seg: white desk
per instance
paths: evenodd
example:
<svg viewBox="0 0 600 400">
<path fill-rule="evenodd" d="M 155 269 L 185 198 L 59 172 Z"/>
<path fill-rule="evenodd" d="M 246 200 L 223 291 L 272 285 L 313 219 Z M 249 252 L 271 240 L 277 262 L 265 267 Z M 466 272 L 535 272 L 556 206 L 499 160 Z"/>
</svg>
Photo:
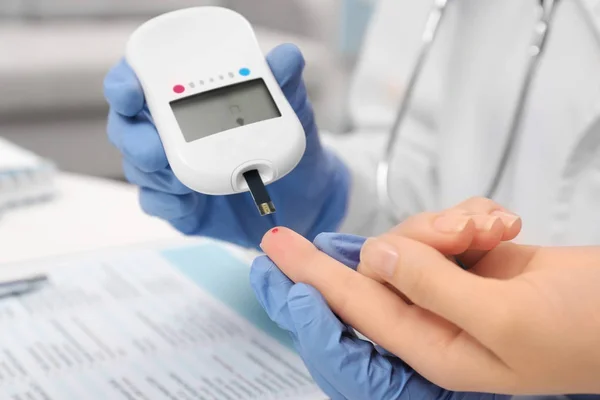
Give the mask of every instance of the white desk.
<svg viewBox="0 0 600 400">
<path fill-rule="evenodd" d="M 57 180 L 58 194 L 54 200 L 8 211 L 0 216 L 0 264 L 99 249 L 154 241 L 175 240 L 194 240 L 186 239 L 169 225 L 161 220 L 147 216 L 141 209 L 138 202 L 137 188 L 129 184 L 89 177 L 67 174 L 60 174 Z"/>
</svg>

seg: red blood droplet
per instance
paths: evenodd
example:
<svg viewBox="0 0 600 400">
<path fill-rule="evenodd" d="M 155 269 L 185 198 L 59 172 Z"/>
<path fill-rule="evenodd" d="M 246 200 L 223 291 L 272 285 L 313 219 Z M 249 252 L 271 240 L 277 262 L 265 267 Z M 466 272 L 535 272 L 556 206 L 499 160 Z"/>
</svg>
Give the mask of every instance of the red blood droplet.
<svg viewBox="0 0 600 400">
<path fill-rule="evenodd" d="M 277 228 L 273 228 L 275 229 L 271 229 L 273 230 L 271 231 L 273 234 L 278 232 L 280 230 Z"/>
</svg>

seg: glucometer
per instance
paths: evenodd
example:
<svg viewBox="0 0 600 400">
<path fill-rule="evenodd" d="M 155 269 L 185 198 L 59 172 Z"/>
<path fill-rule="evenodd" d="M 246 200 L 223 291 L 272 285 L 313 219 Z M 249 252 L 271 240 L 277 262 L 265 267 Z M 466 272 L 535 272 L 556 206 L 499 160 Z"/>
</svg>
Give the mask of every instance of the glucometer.
<svg viewBox="0 0 600 400">
<path fill-rule="evenodd" d="M 143 89 L 149 110 L 162 142 L 170 165 L 177 178 L 185 185 L 198 192 L 210 195 L 228 195 L 250 191 L 262 216 L 276 211 L 265 186 L 282 178 L 294 169 L 301 159 L 306 147 L 304 130 L 297 116 L 285 97 L 273 75 L 260 48 L 252 27 L 246 19 L 234 11 L 219 7 L 195 7 L 166 13 L 143 24 L 130 37 L 126 51 L 126 60 L 135 73 Z"/>
</svg>

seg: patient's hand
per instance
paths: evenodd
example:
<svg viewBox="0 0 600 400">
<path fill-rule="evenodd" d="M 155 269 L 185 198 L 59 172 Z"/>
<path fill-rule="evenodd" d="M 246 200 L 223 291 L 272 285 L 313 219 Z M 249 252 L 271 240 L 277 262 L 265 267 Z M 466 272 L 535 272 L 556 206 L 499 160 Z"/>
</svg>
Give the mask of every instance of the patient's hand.
<svg viewBox="0 0 600 400">
<path fill-rule="evenodd" d="M 504 243 L 516 237 L 521 227 L 521 220 L 487 199 L 473 199 L 440 214 L 419 214 L 382 236 L 368 240 L 362 249 L 359 273 L 321 252 L 312 244 L 293 232 L 281 227 L 264 236 L 262 247 L 271 260 L 292 280 L 313 286 L 321 293 L 333 311 L 344 321 L 400 358 L 426 378 L 443 387 L 454 390 L 518 394 L 600 392 L 596 378 L 600 370 L 597 339 L 600 335 L 600 290 L 600 249 L 543 249 Z M 470 271 L 464 271 L 447 257 L 456 256 Z"/>
<path fill-rule="evenodd" d="M 513 240 L 520 232 L 522 225 L 521 219 L 516 215 L 508 211 L 493 201 L 483 198 L 472 198 L 440 213 L 421 213 L 409 218 L 402 223 L 379 237 L 384 238 L 405 237 L 430 246 L 447 256 L 457 256 L 460 262 L 471 263 L 490 250 L 498 246 L 501 242 Z M 363 263 L 358 266 L 358 272 L 382 282 L 382 278 Z"/>
</svg>

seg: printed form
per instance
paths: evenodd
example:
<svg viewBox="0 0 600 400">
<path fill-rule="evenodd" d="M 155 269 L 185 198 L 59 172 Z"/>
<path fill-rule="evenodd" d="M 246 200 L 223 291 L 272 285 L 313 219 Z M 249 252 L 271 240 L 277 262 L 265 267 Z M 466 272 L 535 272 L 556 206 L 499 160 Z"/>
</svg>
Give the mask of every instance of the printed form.
<svg viewBox="0 0 600 400">
<path fill-rule="evenodd" d="M 160 252 L 142 249 L 114 255 L 59 261 L 49 269 L 50 283 L 43 289 L 24 296 L 0 300 L 0 399 L 13 400 L 163 400 L 202 400 L 275 399 L 308 400 L 325 398 L 313 381 L 298 356 L 203 289 L 171 264 Z"/>
</svg>

